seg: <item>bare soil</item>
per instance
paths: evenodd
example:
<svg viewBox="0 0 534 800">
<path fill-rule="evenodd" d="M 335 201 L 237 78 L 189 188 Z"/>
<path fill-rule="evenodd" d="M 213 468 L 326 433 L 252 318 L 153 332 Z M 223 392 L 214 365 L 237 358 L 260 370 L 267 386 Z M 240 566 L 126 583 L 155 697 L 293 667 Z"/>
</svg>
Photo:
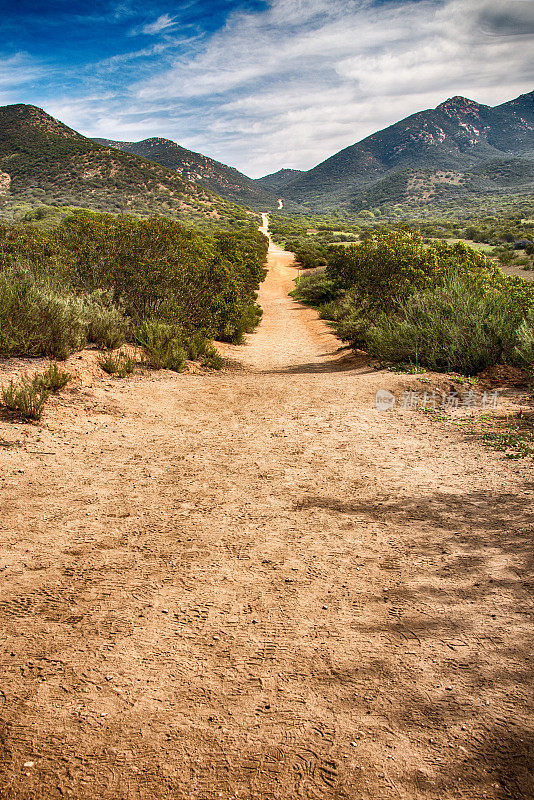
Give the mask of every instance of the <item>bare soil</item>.
<svg viewBox="0 0 534 800">
<path fill-rule="evenodd" d="M 112 799 L 374 800 L 533 799 L 532 684 L 532 546 L 534 482 L 531 459 L 510 462 L 457 429 L 410 409 L 375 410 L 374 395 L 382 387 L 398 395 L 420 379 L 375 369 L 367 358 L 349 355 L 314 313 L 286 296 L 296 272 L 287 253 L 271 247 L 268 277 L 261 290 L 264 321 L 243 347 L 223 346 L 239 367 L 217 373 L 191 374 L 148 373 L 125 380 L 103 378 L 90 351 L 68 362 L 79 367 L 77 381 L 52 402 L 39 426 L 0 422 L 0 673 L 0 798 L 36 800 L 43 798 Z M 25 362 L 10 362 L 3 373 L 25 369 Z"/>
</svg>

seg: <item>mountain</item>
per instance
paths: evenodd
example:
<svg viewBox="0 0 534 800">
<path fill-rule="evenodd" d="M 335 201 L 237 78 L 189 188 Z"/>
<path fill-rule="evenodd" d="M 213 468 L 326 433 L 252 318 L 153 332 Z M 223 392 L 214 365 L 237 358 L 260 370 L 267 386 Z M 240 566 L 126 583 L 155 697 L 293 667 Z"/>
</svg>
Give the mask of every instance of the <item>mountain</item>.
<svg viewBox="0 0 534 800">
<path fill-rule="evenodd" d="M 125 142 L 98 138 L 93 141 L 107 147 L 111 147 L 153 161 L 177 173 L 186 180 L 197 182 L 224 198 L 251 207 L 265 209 L 276 207 L 278 200 L 255 181 L 237 170 L 203 155 L 184 148 L 169 139 L 161 138 L 150 138 L 137 142 Z"/>
<path fill-rule="evenodd" d="M 305 173 L 300 170 L 284 168 L 276 172 L 267 175 L 255 180 L 255 183 L 259 185 L 268 191 L 278 193 L 286 187 L 290 183 Z"/>
<path fill-rule="evenodd" d="M 79 206 L 102 211 L 148 214 L 161 213 L 178 218 L 195 217 L 199 219 L 247 218 L 244 209 L 229 204 L 202 187 L 182 178 L 173 171 L 153 162 L 95 142 L 83 136 L 34 106 L 18 104 L 0 107 L 0 197 L 4 207 L 17 203 Z"/>
<path fill-rule="evenodd" d="M 495 107 L 486 106 L 462 97 L 450 98 L 435 108 L 419 112 L 348 147 L 288 183 L 284 189 L 283 197 L 313 208 L 319 208 L 341 204 L 354 206 L 373 185 L 390 178 L 397 182 L 399 174 L 409 171 L 454 172 L 454 181 L 477 166 L 492 162 L 499 163 L 519 157 L 529 160 L 534 158 L 534 91 Z"/>
</svg>

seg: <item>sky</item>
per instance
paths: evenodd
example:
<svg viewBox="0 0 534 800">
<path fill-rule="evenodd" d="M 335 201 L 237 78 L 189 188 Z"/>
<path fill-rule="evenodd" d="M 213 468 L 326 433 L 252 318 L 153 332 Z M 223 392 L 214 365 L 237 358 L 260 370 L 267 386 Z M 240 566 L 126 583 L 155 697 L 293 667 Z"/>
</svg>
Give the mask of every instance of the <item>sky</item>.
<svg viewBox="0 0 534 800">
<path fill-rule="evenodd" d="M 34 103 L 84 135 L 131 141 L 159 135 L 233 166 L 254 178 L 284 167 L 308 169 L 343 148 L 419 110 L 433 107 L 451 96 L 462 95 L 491 106 L 534 89 L 534 0 L 182 0 L 9 0 L 0 0 L 0 104 Z"/>
</svg>

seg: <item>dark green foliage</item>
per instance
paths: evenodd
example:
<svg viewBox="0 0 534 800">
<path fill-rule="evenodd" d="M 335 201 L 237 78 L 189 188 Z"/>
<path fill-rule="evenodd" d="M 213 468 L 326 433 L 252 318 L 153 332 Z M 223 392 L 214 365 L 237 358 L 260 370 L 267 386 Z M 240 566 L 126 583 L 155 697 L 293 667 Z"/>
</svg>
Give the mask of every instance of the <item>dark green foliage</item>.
<svg viewBox="0 0 534 800">
<path fill-rule="evenodd" d="M 500 361 L 530 368 L 534 362 L 534 287 L 521 279 L 507 277 L 482 254 L 460 243 L 450 244 L 442 240 L 426 244 L 417 232 L 405 228 L 373 230 L 360 244 L 346 248 L 331 248 L 327 270 L 303 280 L 293 295 L 320 307 L 321 316 L 330 320 L 337 334 L 354 347 L 363 349 L 382 361 L 417 365 L 440 371 L 454 371 L 470 375 Z"/>
<path fill-rule="evenodd" d="M 204 236 L 173 221 L 161 217 L 142 221 L 126 217 L 117 218 L 86 213 L 70 217 L 57 232 L 59 244 L 68 254 L 74 283 L 89 288 L 103 287 L 113 291 L 115 299 L 123 304 L 127 313 L 135 319 L 152 317 L 178 324 L 186 331 L 202 330 L 209 337 L 230 336 L 240 327 L 243 316 L 254 302 L 257 290 L 265 274 L 263 266 L 267 248 L 266 239 L 254 230 L 220 234 L 215 237 Z"/>
<path fill-rule="evenodd" d="M 327 248 L 319 243 L 315 242 L 309 236 L 307 239 L 289 240 L 285 241 L 285 249 L 294 253 L 296 261 L 301 268 L 308 269 L 326 265 Z"/>
<path fill-rule="evenodd" d="M 324 304 L 330 303 L 338 297 L 340 293 L 340 288 L 337 282 L 326 274 L 326 270 L 322 270 L 310 275 L 302 276 L 295 289 L 291 294 L 295 299 L 302 300 L 309 305 L 316 307 L 324 306 Z"/>
<path fill-rule="evenodd" d="M 285 189 L 295 180 L 303 174 L 302 170 L 289 169 L 285 168 L 264 176 L 256 180 L 255 182 L 266 190 L 278 196 L 280 193 L 284 193 Z"/>
<path fill-rule="evenodd" d="M 40 381 L 41 386 L 48 392 L 56 392 L 65 387 L 72 379 L 72 375 L 62 370 L 56 362 L 52 362 L 44 372 L 37 375 L 36 379 Z"/>
<path fill-rule="evenodd" d="M 44 232 L 25 225 L 0 225 L 0 355 L 42 355 L 62 359 L 89 342 L 105 349 L 115 348 L 124 342 L 131 321 L 134 327 L 146 319 L 159 321 L 180 330 L 182 339 L 181 349 L 197 351 L 201 342 L 216 338 L 238 341 L 258 323 L 261 313 L 256 303 L 257 290 L 265 274 L 266 238 L 253 228 L 208 236 L 161 217 L 148 220 L 82 212 L 72 214 L 57 227 Z"/>
<path fill-rule="evenodd" d="M 40 376 L 30 377 L 26 375 L 17 381 L 11 380 L 1 391 L 2 409 L 6 415 L 18 419 L 33 421 L 39 420 L 42 416 L 49 393 L 42 383 Z"/>
</svg>

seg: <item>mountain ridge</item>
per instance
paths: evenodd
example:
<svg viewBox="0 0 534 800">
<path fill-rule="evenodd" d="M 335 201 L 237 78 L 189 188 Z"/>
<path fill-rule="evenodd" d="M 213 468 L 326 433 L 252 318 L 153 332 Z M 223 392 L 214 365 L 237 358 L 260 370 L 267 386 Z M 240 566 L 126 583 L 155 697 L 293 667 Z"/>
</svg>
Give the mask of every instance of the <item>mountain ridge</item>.
<svg viewBox="0 0 534 800">
<path fill-rule="evenodd" d="M 0 192 L 3 205 L 15 202 L 29 204 L 73 205 L 101 211 L 148 214 L 161 213 L 175 217 L 223 218 L 244 217 L 245 210 L 232 206 L 203 187 L 183 179 L 178 175 L 156 163 L 95 142 L 59 121 L 37 106 L 22 104 L 0 106 Z"/>
<path fill-rule="evenodd" d="M 315 208 L 326 203 L 352 203 L 357 194 L 391 174 L 409 169 L 428 169 L 466 171 L 484 162 L 509 157 L 534 157 L 534 91 L 495 107 L 486 106 L 461 96 L 450 97 L 435 108 L 417 112 L 341 150 L 288 183 L 284 188 L 284 198 Z"/>
<path fill-rule="evenodd" d="M 256 183 L 270 191 L 278 192 L 285 188 L 292 181 L 304 173 L 304 171 L 295 169 L 283 168 L 275 172 L 271 173 L 254 180 Z"/>
<path fill-rule="evenodd" d="M 98 138 L 92 139 L 97 143 L 112 147 L 128 153 L 146 158 L 174 171 L 181 177 L 199 184 L 228 200 L 256 208 L 276 208 L 277 199 L 256 182 L 236 169 L 197 152 L 189 150 L 171 140 L 160 137 L 151 137 L 137 142 L 130 142 Z"/>
</svg>

